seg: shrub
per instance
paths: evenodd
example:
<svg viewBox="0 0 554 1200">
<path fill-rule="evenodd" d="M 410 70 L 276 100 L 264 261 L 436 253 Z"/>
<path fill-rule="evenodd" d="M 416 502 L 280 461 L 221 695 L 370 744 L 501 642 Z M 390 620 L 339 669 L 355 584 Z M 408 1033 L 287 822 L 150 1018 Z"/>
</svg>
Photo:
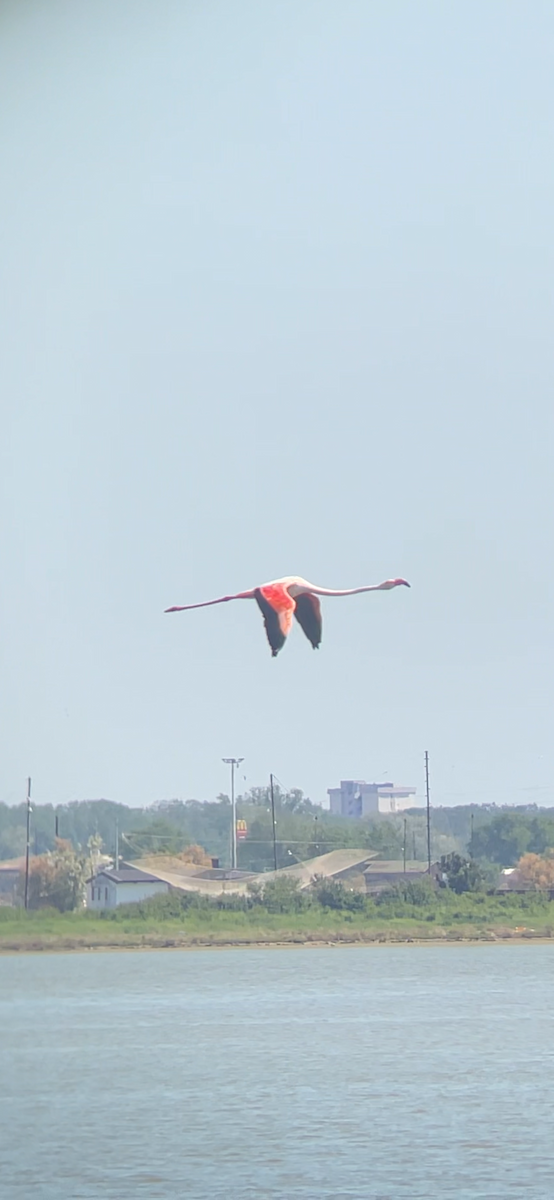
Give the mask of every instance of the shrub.
<svg viewBox="0 0 554 1200">
<path fill-rule="evenodd" d="M 522 879 L 529 883 L 534 888 L 538 890 L 546 890 L 554 888 L 554 850 L 550 849 L 543 856 L 531 853 L 524 854 L 519 861 L 517 869 Z"/>
<path fill-rule="evenodd" d="M 84 901 L 85 881 L 89 865 L 86 857 L 76 853 L 70 843 L 62 839 L 57 839 L 55 849 L 30 860 L 28 887 L 28 908 L 33 909 L 41 909 L 48 907 L 62 912 L 71 911 L 82 906 Z M 22 871 L 19 879 L 18 888 L 19 898 L 23 899 L 25 891 L 25 879 Z"/>
<path fill-rule="evenodd" d="M 436 888 L 432 879 L 427 877 L 419 879 L 398 881 L 385 889 L 375 897 L 375 901 L 378 906 L 389 905 L 400 902 L 412 907 L 430 906 L 436 904 L 437 900 Z"/>
<path fill-rule="evenodd" d="M 175 891 L 167 894 L 160 894 L 145 900 L 120 905 L 113 909 L 101 910 L 98 915 L 103 919 L 114 920 L 123 920 L 136 919 L 143 920 L 156 919 L 160 920 L 177 919 L 182 919 L 189 909 L 206 911 L 215 906 L 211 899 L 200 894 L 192 892 L 179 892 Z"/>
<path fill-rule="evenodd" d="M 465 892 L 477 892 L 484 889 L 486 882 L 485 875 L 480 865 L 474 859 L 467 859 L 453 851 L 440 859 L 440 868 L 445 884 L 452 891 L 459 895 Z"/>
<path fill-rule="evenodd" d="M 291 913 L 300 911 L 309 906 L 309 897 L 301 891 L 298 879 L 278 876 L 271 879 L 262 887 L 262 891 L 257 897 L 253 897 L 255 903 L 259 903 L 270 913 Z"/>
<path fill-rule="evenodd" d="M 312 883 L 311 895 L 323 908 L 354 912 L 364 911 L 366 907 L 366 898 L 363 893 L 347 889 L 341 881 L 331 878 L 321 877 Z"/>
</svg>

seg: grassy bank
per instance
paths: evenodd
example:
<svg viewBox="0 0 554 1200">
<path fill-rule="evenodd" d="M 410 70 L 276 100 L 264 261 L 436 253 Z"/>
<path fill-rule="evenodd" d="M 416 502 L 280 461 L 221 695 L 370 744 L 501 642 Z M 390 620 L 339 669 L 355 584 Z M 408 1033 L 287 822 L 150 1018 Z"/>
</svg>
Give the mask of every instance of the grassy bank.
<svg viewBox="0 0 554 1200">
<path fill-rule="evenodd" d="M 337 910 L 314 904 L 297 912 L 269 912 L 260 905 L 241 911 L 189 906 L 180 912 L 151 903 L 129 906 L 104 916 L 85 912 L 63 913 L 47 910 L 32 913 L 8 908 L 0 909 L 0 952 L 116 948 L 174 947 L 291 944 L 401 942 L 412 941 L 501 940 L 524 938 L 554 938 L 554 903 L 536 894 L 524 897 L 468 895 L 440 897 L 433 903 L 419 906 L 396 900 L 378 905 L 368 902 L 361 912 Z"/>
</svg>

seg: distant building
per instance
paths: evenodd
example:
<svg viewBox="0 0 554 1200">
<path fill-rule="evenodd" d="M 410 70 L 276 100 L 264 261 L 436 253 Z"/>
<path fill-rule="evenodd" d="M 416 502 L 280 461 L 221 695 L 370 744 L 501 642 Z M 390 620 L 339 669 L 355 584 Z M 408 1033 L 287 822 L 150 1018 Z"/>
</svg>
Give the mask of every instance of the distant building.
<svg viewBox="0 0 554 1200">
<path fill-rule="evenodd" d="M 501 870 L 497 891 L 502 892 L 510 891 L 515 892 L 525 892 L 533 890 L 533 885 L 530 881 L 523 878 L 519 870 L 516 868 L 506 868 Z"/>
<path fill-rule="evenodd" d="M 431 871 L 429 876 L 428 866 L 425 862 L 407 861 L 405 869 L 402 861 L 386 861 L 374 859 L 364 871 L 366 893 L 377 894 L 398 883 L 414 882 L 418 880 L 431 878 L 434 883 L 438 882 L 440 874 L 440 868 L 438 863 L 431 863 Z"/>
<path fill-rule="evenodd" d="M 351 883 L 350 872 L 360 877 L 362 870 L 377 856 L 375 851 L 349 848 L 331 851 L 277 870 L 258 873 L 213 869 L 208 869 L 188 863 L 179 862 L 167 856 L 167 867 L 154 865 L 151 858 L 144 859 L 145 870 L 151 867 L 158 877 L 166 880 L 172 891 L 194 892 L 213 897 L 230 894 L 247 896 L 252 882 L 263 889 L 270 881 L 281 878 L 296 880 L 300 890 L 312 886 L 314 878 L 326 877 L 342 880 L 349 876 L 349 887 Z M 362 875 L 360 886 L 365 886 Z"/>
<path fill-rule="evenodd" d="M 0 862 L 0 904 L 15 905 L 17 898 L 17 891 L 20 875 L 25 872 L 25 856 L 10 860 L 5 860 Z"/>
<path fill-rule="evenodd" d="M 370 784 L 360 780 L 341 780 L 340 787 L 328 789 L 331 813 L 345 817 L 360 818 L 378 814 L 394 814 L 413 807 L 416 788 L 396 785 L 388 782 Z"/>
<path fill-rule="evenodd" d="M 130 866 L 125 866 L 117 870 L 109 868 L 103 869 L 87 881 L 87 908 L 94 910 L 114 908 L 119 905 L 149 899 L 152 895 L 169 892 L 169 884 L 155 875 Z"/>
</svg>

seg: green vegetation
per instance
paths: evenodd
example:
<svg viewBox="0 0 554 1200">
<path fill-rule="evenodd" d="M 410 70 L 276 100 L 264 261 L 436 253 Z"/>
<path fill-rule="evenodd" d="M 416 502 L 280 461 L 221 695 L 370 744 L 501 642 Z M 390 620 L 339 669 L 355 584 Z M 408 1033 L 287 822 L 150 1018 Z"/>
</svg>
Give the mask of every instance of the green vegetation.
<svg viewBox="0 0 554 1200">
<path fill-rule="evenodd" d="M 551 811 L 530 814 L 516 810 L 503 812 L 493 817 L 489 823 L 474 833 L 472 852 L 474 857 L 488 860 L 506 867 L 515 865 L 523 855 L 529 852 L 540 855 L 550 848 L 554 846 L 554 817 Z"/>
<path fill-rule="evenodd" d="M 30 847 L 35 856 L 56 853 L 56 833 L 84 861 L 93 842 L 99 852 L 114 854 L 116 827 L 119 831 L 119 849 L 123 860 L 132 861 L 149 854 L 178 854 L 194 844 L 204 848 L 209 856 L 217 857 L 223 866 L 229 865 L 231 808 L 228 796 L 222 795 L 214 802 L 168 800 L 146 808 L 131 808 L 105 800 L 73 802 L 63 805 L 33 805 Z M 554 843 L 554 810 L 470 805 L 432 810 L 432 858 L 441 860 L 452 891 L 493 889 L 501 866 L 515 866 L 523 855 L 547 856 Z M 277 866 L 283 867 L 341 848 L 355 848 L 374 852 L 381 859 L 402 860 L 404 848 L 404 821 L 406 825 L 406 861 L 427 858 L 425 814 L 417 809 L 406 814 L 362 820 L 350 820 L 334 816 L 313 803 L 296 788 L 286 792 L 277 786 L 275 792 Z M 237 816 L 248 824 L 248 837 L 238 843 L 238 867 L 253 872 L 263 872 L 274 867 L 273 829 L 269 788 L 254 788 L 237 799 Z M 0 803 L 0 859 L 16 857 L 25 850 L 25 804 L 12 807 Z M 31 903 L 67 905 L 65 898 L 55 900 L 55 889 L 34 882 Z M 543 878 L 548 879 L 548 869 L 541 867 Z"/>
<path fill-rule="evenodd" d="M 256 888 L 246 897 L 229 895 L 212 899 L 193 893 L 172 893 L 97 914 L 85 911 L 62 913 L 49 909 L 26 913 L 23 909 L 0 908 L 0 950 L 51 949 L 81 949 L 99 947 L 115 947 L 222 945 L 266 943 L 355 942 L 510 938 L 516 935 L 554 937 L 554 902 L 541 893 L 493 895 L 468 892 L 458 895 L 448 889 L 435 889 L 429 880 L 407 881 L 392 886 L 375 899 L 347 890 L 337 881 L 321 880 L 309 891 L 301 891 L 293 882 L 283 878 L 269 882 L 263 892 Z"/>
<path fill-rule="evenodd" d="M 53 850 L 32 858 L 30 864 L 28 887 L 28 906 L 30 910 L 51 907 L 63 912 L 75 910 L 83 906 L 85 895 L 86 878 L 94 871 L 95 856 L 98 852 L 99 838 L 94 836 L 89 839 L 88 854 L 77 853 L 68 841 L 57 839 Z M 19 901 L 23 902 L 25 891 L 24 873 L 20 873 L 18 889 Z"/>
<path fill-rule="evenodd" d="M 74 801 L 65 805 L 33 804 L 31 826 L 31 850 L 35 855 L 54 850 L 57 831 L 60 838 L 71 842 L 75 849 L 86 846 L 90 836 L 99 835 L 109 853 L 114 849 L 116 823 L 122 832 L 130 831 L 140 827 L 145 820 L 150 821 L 154 814 L 144 809 L 135 809 L 106 800 L 91 801 Z M 0 803 L 0 860 L 19 856 L 25 852 L 26 820 L 26 803 L 12 806 Z M 59 828 L 56 832 L 56 819 Z"/>
<path fill-rule="evenodd" d="M 64 805 L 34 805 L 32 814 L 31 848 L 35 855 L 54 850 L 56 835 L 71 842 L 75 850 L 85 848 L 91 836 L 100 838 L 104 851 L 113 855 L 117 825 L 120 853 L 129 862 L 150 853 L 177 854 L 191 844 L 199 844 L 224 865 L 229 863 L 231 808 L 228 796 L 222 795 L 214 802 L 172 800 L 160 802 L 148 808 L 131 808 L 105 800 L 72 802 Z M 381 858 L 398 859 L 403 855 L 404 824 L 401 816 L 354 821 L 334 816 L 309 800 L 297 789 L 286 792 L 276 786 L 275 791 L 277 865 L 281 867 L 339 848 L 353 847 L 375 851 Z M 238 864 L 241 869 L 260 872 L 274 867 L 273 834 L 269 788 L 254 788 L 237 800 L 237 816 L 248 824 L 248 838 L 238 844 Z M 0 859 L 16 857 L 25 851 L 25 804 L 10 807 L 0 803 Z M 426 829 L 424 814 L 416 811 L 407 816 L 407 858 L 421 860 L 426 858 Z M 461 848 L 451 835 L 436 829 L 433 846 L 434 857 Z"/>
<path fill-rule="evenodd" d="M 479 892 L 487 890 L 493 890 L 497 884 L 499 871 L 490 865 L 484 865 L 476 860 L 462 856 L 455 852 L 448 854 L 440 859 L 440 871 L 442 881 L 449 889 L 457 894 L 461 894 L 465 892 Z"/>
</svg>

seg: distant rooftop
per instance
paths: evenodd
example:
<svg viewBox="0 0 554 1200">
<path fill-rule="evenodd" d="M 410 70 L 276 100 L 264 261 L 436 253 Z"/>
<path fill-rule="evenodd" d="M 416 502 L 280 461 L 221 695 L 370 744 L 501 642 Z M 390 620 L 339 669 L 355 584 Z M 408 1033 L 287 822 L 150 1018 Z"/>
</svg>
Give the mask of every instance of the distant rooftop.
<svg viewBox="0 0 554 1200">
<path fill-rule="evenodd" d="M 25 856 L 22 856 L 14 859 L 0 861 L 0 871 L 12 872 L 24 870 L 26 861 Z"/>
<path fill-rule="evenodd" d="M 221 879 L 226 880 L 235 880 L 255 877 L 256 872 L 246 871 L 234 868 L 201 868 L 195 872 L 195 878 L 200 879 L 217 880 Z"/>
<path fill-rule="evenodd" d="M 159 882 L 159 877 L 155 875 L 133 867 L 125 867 L 118 870 L 109 868 L 105 868 L 98 872 L 93 878 L 97 879 L 103 876 L 117 883 L 152 882 Z"/>
</svg>

